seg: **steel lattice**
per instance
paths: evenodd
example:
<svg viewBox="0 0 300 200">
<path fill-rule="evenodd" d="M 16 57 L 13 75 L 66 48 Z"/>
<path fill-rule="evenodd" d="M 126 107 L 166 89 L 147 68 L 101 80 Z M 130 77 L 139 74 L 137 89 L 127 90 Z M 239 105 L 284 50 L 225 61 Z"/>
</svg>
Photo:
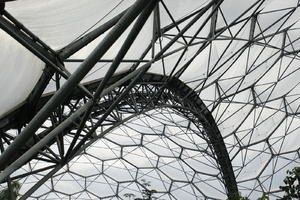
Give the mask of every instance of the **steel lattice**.
<svg viewBox="0 0 300 200">
<path fill-rule="evenodd" d="M 285 176 L 285 171 L 299 165 L 299 144 L 297 140 L 300 124 L 299 107 L 299 30 L 297 21 L 299 17 L 299 1 L 294 1 L 281 9 L 266 1 L 262 0 L 245 2 L 242 12 L 235 16 L 225 12 L 230 2 L 225 0 L 199 1 L 199 5 L 180 16 L 173 14 L 171 0 L 149 1 L 138 0 L 126 10 L 58 51 L 53 50 L 5 10 L 0 18 L 0 27 L 17 41 L 47 64 L 43 74 L 24 106 L 6 116 L 0 122 L 1 138 L 0 174 L 1 188 L 12 180 L 20 180 L 22 199 L 127 199 L 125 194 L 133 194 L 139 198 L 148 181 L 152 189 L 159 191 L 154 195 L 160 199 L 230 199 L 237 191 L 253 200 L 266 193 L 272 200 L 283 194 L 279 189 Z M 151 28 L 151 38 L 138 51 L 140 57 L 129 59 L 125 56 L 137 38 L 137 34 L 149 31 L 144 25 Z M 97 37 L 110 31 L 87 59 L 79 59 L 70 57 Z M 102 58 L 106 51 L 117 47 L 111 46 L 117 41 L 120 46 L 111 60 Z M 124 40 L 118 39 L 129 25 L 134 22 Z M 55 85 L 52 92 L 42 95 L 47 85 Z M 104 71 L 103 79 L 96 76 L 99 71 Z M 168 19 L 169 23 L 165 24 L 163 19 Z M 81 81 L 85 83 L 78 86 Z"/>
</svg>

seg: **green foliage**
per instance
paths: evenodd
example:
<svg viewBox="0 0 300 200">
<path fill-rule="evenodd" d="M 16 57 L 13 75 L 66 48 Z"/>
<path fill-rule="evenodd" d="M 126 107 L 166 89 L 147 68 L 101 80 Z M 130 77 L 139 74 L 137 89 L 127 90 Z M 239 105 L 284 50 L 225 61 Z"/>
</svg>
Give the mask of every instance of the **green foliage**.
<svg viewBox="0 0 300 200">
<path fill-rule="evenodd" d="M 287 171 L 287 175 L 283 182 L 284 182 L 285 186 L 280 186 L 280 189 L 284 192 L 284 196 L 276 200 L 296 200 L 300 199 L 300 167 L 295 167 L 295 168 L 290 171 L 290 170 Z M 250 200 L 246 197 L 242 197 L 240 193 L 236 193 L 231 199 L 232 200 Z M 265 194 L 262 195 L 262 196 L 257 199 L 258 200 L 269 200 L 269 197 Z"/>
<path fill-rule="evenodd" d="M 232 200 L 249 200 L 249 198 L 248 197 L 244 197 L 240 194 L 242 193 L 237 193 L 233 196 Z M 256 200 L 269 200 L 269 197 L 264 194 L 265 195 L 263 195 Z"/>
<path fill-rule="evenodd" d="M 284 180 L 284 182 L 285 186 L 280 186 L 280 189 L 285 193 L 283 197 L 278 199 L 279 200 L 287 200 L 300 199 L 300 167 L 295 167 L 292 171 L 288 170 L 287 173 L 288 174 Z"/>
<path fill-rule="evenodd" d="M 131 193 L 128 193 L 124 194 L 124 197 L 128 199 L 131 199 L 135 197 L 135 195 Z"/>
<path fill-rule="evenodd" d="M 248 197 L 244 197 L 240 194 L 242 193 L 237 192 L 239 193 L 235 193 L 230 199 L 231 200 L 249 200 Z"/>
<path fill-rule="evenodd" d="M 150 185 L 151 187 L 151 182 L 149 181 L 147 181 L 144 179 L 141 180 L 142 184 L 142 185 L 144 189 L 142 191 L 142 197 L 135 198 L 135 195 L 131 193 L 128 193 L 124 194 L 124 197 L 130 199 L 134 198 L 134 200 L 158 200 L 158 198 L 154 196 L 153 195 L 158 192 L 154 189 L 149 189 Z"/>
<path fill-rule="evenodd" d="M 19 195 L 19 191 L 21 187 L 20 183 L 16 181 L 13 181 L 11 184 L 11 191 L 12 189 L 11 193 L 12 191 L 11 195 L 10 192 L 9 188 L 7 188 L 1 191 L 0 194 L 0 200 L 15 200 Z"/>
<path fill-rule="evenodd" d="M 290 170 L 287 171 L 287 175 L 283 182 L 284 182 L 285 186 L 280 186 L 280 189 L 284 192 L 284 196 L 278 199 L 279 200 L 296 200 L 300 199 L 300 167 L 295 167 L 295 168 L 290 171 Z M 142 191 L 142 197 L 136 199 L 134 194 L 128 193 L 123 196 L 129 199 L 135 198 L 133 200 L 157 200 L 157 198 L 153 196 L 157 191 L 153 189 L 149 189 L 150 185 L 151 186 L 150 182 L 145 180 L 146 179 L 142 179 L 142 185 L 144 189 Z M 248 197 L 244 197 L 238 192 L 231 197 L 230 200 L 249 200 L 249 198 Z M 269 200 L 269 197 L 265 194 L 262 195 L 262 196 L 257 199 L 258 200 Z M 0 200 L 2 200 L 1 197 Z"/>
<path fill-rule="evenodd" d="M 269 200 L 269 197 L 264 194 L 264 195 L 258 198 L 257 200 Z"/>
</svg>

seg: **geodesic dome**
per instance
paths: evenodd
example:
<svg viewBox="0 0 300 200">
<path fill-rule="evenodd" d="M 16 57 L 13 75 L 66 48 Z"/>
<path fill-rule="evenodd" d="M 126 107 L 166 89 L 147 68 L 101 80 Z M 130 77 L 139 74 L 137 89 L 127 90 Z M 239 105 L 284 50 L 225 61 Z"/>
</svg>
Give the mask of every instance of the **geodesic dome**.
<svg viewBox="0 0 300 200">
<path fill-rule="evenodd" d="M 264 194 L 273 199 L 282 195 L 281 186 L 287 170 L 299 165 L 300 89 L 299 54 L 299 0 L 293 0 L 184 0 L 115 0 L 111 1 L 97 0 L 52 0 L 46 1 L 30 0 L 2 1 L 0 3 L 0 88 L 1 92 L 0 105 L 0 188 L 10 187 L 12 180 L 21 183 L 20 199 L 126 199 L 143 198 L 146 192 L 153 191 L 152 197 L 169 200 L 182 199 L 233 199 L 238 193 L 250 199 L 256 199 Z"/>
</svg>

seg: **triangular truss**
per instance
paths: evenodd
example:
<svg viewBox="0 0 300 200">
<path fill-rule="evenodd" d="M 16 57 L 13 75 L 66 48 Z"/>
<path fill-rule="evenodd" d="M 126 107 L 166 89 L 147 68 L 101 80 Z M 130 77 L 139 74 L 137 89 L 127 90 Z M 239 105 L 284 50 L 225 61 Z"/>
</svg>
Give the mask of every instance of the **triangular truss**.
<svg viewBox="0 0 300 200">
<path fill-rule="evenodd" d="M 239 192 L 253 200 L 264 194 L 274 198 L 283 194 L 279 189 L 287 169 L 299 165 L 299 144 L 296 140 L 300 128 L 299 32 L 296 19 L 299 11 L 299 1 L 285 8 L 267 9 L 270 2 L 262 0 L 249 1 L 244 9 L 236 15 L 225 12 L 228 0 L 198 1 L 202 3 L 183 15 L 173 14 L 172 0 L 137 0 L 130 7 L 101 24 L 97 24 L 65 47 L 55 51 L 5 9 L 5 2 L 0 3 L 0 28 L 46 64 L 42 75 L 23 105 L 2 117 L 0 121 L 0 181 L 3 187 L 17 179 L 21 184 L 21 199 L 124 199 L 141 196 L 145 190 L 156 189 L 155 197 L 159 199 L 233 199 Z M 100 41 L 86 58 L 80 59 L 71 57 L 101 37 Z M 151 38 L 137 50 L 136 39 L 147 31 Z M 103 56 L 114 48 L 118 47 L 114 57 L 108 59 Z M 126 55 L 134 48 L 139 57 L 127 59 Z M 99 74 L 103 71 L 101 77 L 86 82 L 87 77 Z M 70 64 L 78 66 L 73 73 L 67 68 Z M 52 92 L 45 94 L 46 87 L 53 84 Z M 126 64 L 127 70 L 117 71 Z"/>
</svg>

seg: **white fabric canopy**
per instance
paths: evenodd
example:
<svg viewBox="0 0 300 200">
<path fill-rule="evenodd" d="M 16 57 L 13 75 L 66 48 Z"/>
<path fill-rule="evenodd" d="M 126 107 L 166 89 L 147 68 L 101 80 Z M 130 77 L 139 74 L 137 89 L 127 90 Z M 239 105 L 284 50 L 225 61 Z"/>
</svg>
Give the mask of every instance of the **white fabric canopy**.
<svg viewBox="0 0 300 200">
<path fill-rule="evenodd" d="M 173 46 L 165 52 L 166 57 L 153 63 L 149 72 L 169 76 L 178 61 L 178 67 L 174 70 L 174 74 L 196 54 L 197 56 L 179 78 L 196 92 L 211 112 L 222 135 L 230 157 L 239 188 L 252 199 L 258 197 L 258 191 L 277 191 L 285 175 L 285 170 L 299 164 L 299 150 L 300 106 L 300 61 L 299 57 L 300 13 L 298 0 L 267 0 L 261 5 L 247 10 L 256 0 L 226 0 L 221 4 L 215 29 L 220 30 L 229 25 L 231 26 L 216 38 L 199 53 L 197 52 L 203 43 L 210 41 L 211 24 L 210 20 L 196 36 L 181 60 L 177 61 L 193 37 L 210 13 L 206 12 Z M 21 0 L 7 3 L 6 8 L 10 13 L 43 41 L 55 50 L 59 50 L 131 6 L 136 1 L 130 0 Z M 0 30 L 0 118 L 24 103 L 43 72 L 44 63 L 4 32 Z M 122 130 L 124 138 L 134 136 L 123 130 L 142 123 L 144 130 L 152 126 L 143 116 L 113 132 L 104 139 L 99 141 L 87 151 L 89 155 L 80 155 L 74 160 L 85 160 L 75 168 L 76 175 L 63 179 L 60 175 L 54 178 L 62 187 L 73 187 L 74 191 L 80 190 L 67 183 L 74 178 L 80 186 L 84 180 L 91 183 L 95 180 L 104 185 L 104 177 L 91 179 L 89 172 L 99 170 L 98 166 L 86 166 L 86 162 L 100 162 L 92 161 L 100 149 L 110 153 L 104 154 L 116 162 L 116 167 L 110 168 L 111 162 L 107 167 L 108 174 L 116 168 L 124 170 L 131 167 L 119 160 L 120 147 L 108 140 L 125 142 L 120 137 Z M 175 22 L 209 4 L 211 0 L 163 0 Z M 152 40 L 153 34 L 153 13 L 143 28 L 124 59 L 138 60 Z M 142 59 L 150 60 L 179 33 L 176 27 L 161 35 L 160 41 L 153 42 L 153 49 Z M 111 61 L 98 63 L 80 83 L 84 83 L 102 78 L 110 67 Z M 85 59 L 89 54 L 109 32 L 107 32 L 73 55 L 70 59 Z M 103 57 L 102 59 L 113 60 L 130 31 L 131 25 Z M 160 3 L 160 22 L 162 27 L 172 24 L 172 19 Z M 206 189 L 217 198 L 225 198 L 220 185 Z M 187 160 L 201 169 L 206 170 L 190 153 L 184 152 Z M 72 74 L 81 62 L 64 62 L 65 66 Z M 134 62 L 125 62 L 120 64 L 116 73 L 128 70 Z M 137 154 L 144 154 L 143 150 L 139 149 L 129 158 L 141 165 Z M 43 94 L 56 91 L 53 79 L 47 87 Z M 191 194 L 193 189 L 186 189 L 178 183 L 178 190 Z M 50 192 L 51 184 L 39 191 L 41 196 L 45 193 Z M 251 23 L 255 23 L 254 37 L 250 39 Z M 168 146 L 162 139 L 153 148 Z M 257 8 L 257 21 L 253 22 L 250 17 Z M 191 20 L 191 18 L 178 26 L 181 31 Z M 176 167 L 172 168 L 175 174 L 181 172 Z M 90 185 L 91 190 L 97 193 L 95 185 Z M 160 129 L 166 125 L 162 123 L 156 126 Z M 178 120 L 173 123 L 186 122 L 182 119 Z M 78 173 L 83 173 L 82 177 L 75 177 Z M 68 167 L 63 172 L 71 173 Z M 172 134 L 172 123 L 168 133 Z M 232 24 L 238 18 L 240 23 Z M 33 178 L 23 184 L 30 184 Z M 68 196 L 60 194 L 62 199 Z M 175 119 L 175 114 L 168 117 Z M 133 152 L 130 148 L 127 153 Z M 177 195 L 182 198 L 182 193 Z M 152 141 L 150 135 L 148 141 Z"/>
<path fill-rule="evenodd" d="M 77 0 L 79 1 L 63 0 L 40 1 L 32 0 L 23 0 L 21 1 L 11 2 L 7 3 L 6 9 L 17 19 L 53 49 L 58 50 L 80 37 L 83 34 L 92 30 L 99 25 L 107 21 L 130 6 L 134 2 L 133 0 L 119 1 Z M 1 101 L 0 116 L 14 108 L 25 100 L 29 93 L 33 88 L 39 77 L 43 68 L 42 63 L 38 68 L 34 63 L 33 65 L 24 63 L 18 70 L 27 70 L 27 75 L 21 76 L 22 72 L 11 71 L 11 75 L 4 69 L 11 65 L 17 66 L 19 62 L 24 62 L 21 58 L 27 59 L 31 54 L 15 42 L 8 36 L 1 31 L 1 58 L 5 57 L 6 59 L 2 59 L 1 73 L 4 77 L 0 79 L 6 82 L 5 79 L 13 80 L 9 90 L 1 89 L 7 98 Z M 210 58 L 210 47 L 207 47 L 196 59 L 182 76 L 182 80 L 189 82 L 196 79 L 204 79 L 208 76 L 204 73 L 209 58 L 211 66 L 218 60 L 220 55 L 230 40 L 226 41 L 217 41 L 212 43 L 212 58 Z M 278 18 L 289 11 L 289 9 L 297 5 L 297 0 L 292 0 L 285 2 L 278 0 L 270 0 L 263 3 L 261 14 L 259 17 L 260 27 L 262 30 L 271 24 Z M 245 2 L 233 0 L 226 0 L 221 6 L 226 22 L 219 16 L 217 24 L 217 28 L 223 27 L 233 21 L 251 5 L 256 1 L 253 0 Z M 202 0 L 176 1 L 168 0 L 165 3 L 176 21 L 207 4 L 210 1 Z M 124 59 L 138 59 L 147 45 L 151 42 L 152 36 L 152 27 L 153 21 L 151 17 L 146 24 L 141 33 Z M 103 77 L 110 63 L 97 64 L 83 82 L 89 81 Z M 106 33 L 71 57 L 73 59 L 84 59 L 106 35 Z M 122 43 L 126 37 L 130 29 L 129 28 L 105 55 L 102 59 L 113 59 Z M 238 40 L 228 47 L 231 48 L 222 56 L 222 60 L 226 59 L 245 43 Z M 249 73 L 243 84 L 245 87 L 254 82 L 257 77 L 265 71 L 258 68 L 257 72 Z M 173 55 L 165 59 L 166 65 L 166 73 L 170 73 L 178 55 L 183 51 L 179 51 L 177 55 Z M 161 8 L 161 26 L 163 27 L 172 23 L 172 21 L 165 10 Z M 242 76 L 239 63 L 235 63 L 237 70 L 232 66 L 226 77 L 235 77 Z M 297 10 L 281 28 L 281 30 L 296 22 L 300 15 Z M 244 29 L 237 37 L 241 39 L 247 39 L 249 33 L 250 21 Z M 150 70 L 150 72 L 163 73 L 163 69 L 160 62 L 156 62 Z M 208 79 L 208 83 L 215 80 L 227 69 L 225 65 L 219 72 Z M 185 34 L 191 36 L 203 21 L 201 19 Z M 200 33 L 197 37 L 207 37 L 209 30 L 209 22 Z M 67 69 L 72 72 L 76 69 L 79 63 L 66 63 Z M 199 46 L 194 47 L 190 47 L 185 59 L 187 59 L 195 53 Z M 280 45 L 282 38 L 281 34 L 270 41 L 276 46 Z M 178 48 L 183 47 L 182 39 L 179 39 L 177 44 L 173 45 L 168 52 Z M 50 84 L 44 93 L 47 93 L 55 90 L 54 83 Z M 124 71 L 130 67 L 130 64 L 123 64 L 118 71 Z M 14 54 L 18 60 L 10 56 L 8 51 L 18 51 Z M 167 34 L 176 34 L 179 32 L 175 29 L 171 29 Z M 298 30 L 290 31 L 292 36 L 297 37 Z M 231 28 L 232 35 L 238 30 L 239 26 Z M 163 45 L 170 41 L 168 38 L 164 38 Z M 239 60 L 243 63 L 246 58 L 246 54 Z M 222 35 L 226 36 L 230 35 L 229 31 L 225 31 Z M 265 34 L 276 31 L 271 28 Z M 151 59 L 151 52 L 145 58 L 146 59 Z M 252 52 L 251 56 L 255 59 L 257 55 Z M 283 9 L 282 12 L 268 12 Z M 155 50 L 159 50 L 159 45 L 157 42 Z M 297 43 L 293 43 L 293 48 L 297 48 Z M 242 17 L 246 17 L 251 13 L 250 11 Z M 265 58 L 271 54 L 263 53 Z M 227 87 L 235 83 L 231 83 L 227 82 Z M 293 26 L 293 28 L 298 28 L 298 23 Z M 9 104 L 3 103 L 9 100 L 11 100 Z M 234 12 L 232 12 L 232 6 L 234 6 Z M 199 69 L 202 64 L 203 70 Z M 205 41 L 200 39 L 197 42 Z M 13 66 L 8 68 L 12 70 Z M 256 48 L 261 49 L 258 45 Z M 267 70 L 267 66 L 263 69 Z"/>
<path fill-rule="evenodd" d="M 13 110 L 23 103 L 37 82 L 42 73 L 44 67 L 44 63 L 32 54 L 26 49 L 2 30 L 0 30 L 0 62 L 1 60 L 0 69 L 0 89 L 1 93 L 0 104 L 0 118 L 8 112 Z"/>
</svg>

